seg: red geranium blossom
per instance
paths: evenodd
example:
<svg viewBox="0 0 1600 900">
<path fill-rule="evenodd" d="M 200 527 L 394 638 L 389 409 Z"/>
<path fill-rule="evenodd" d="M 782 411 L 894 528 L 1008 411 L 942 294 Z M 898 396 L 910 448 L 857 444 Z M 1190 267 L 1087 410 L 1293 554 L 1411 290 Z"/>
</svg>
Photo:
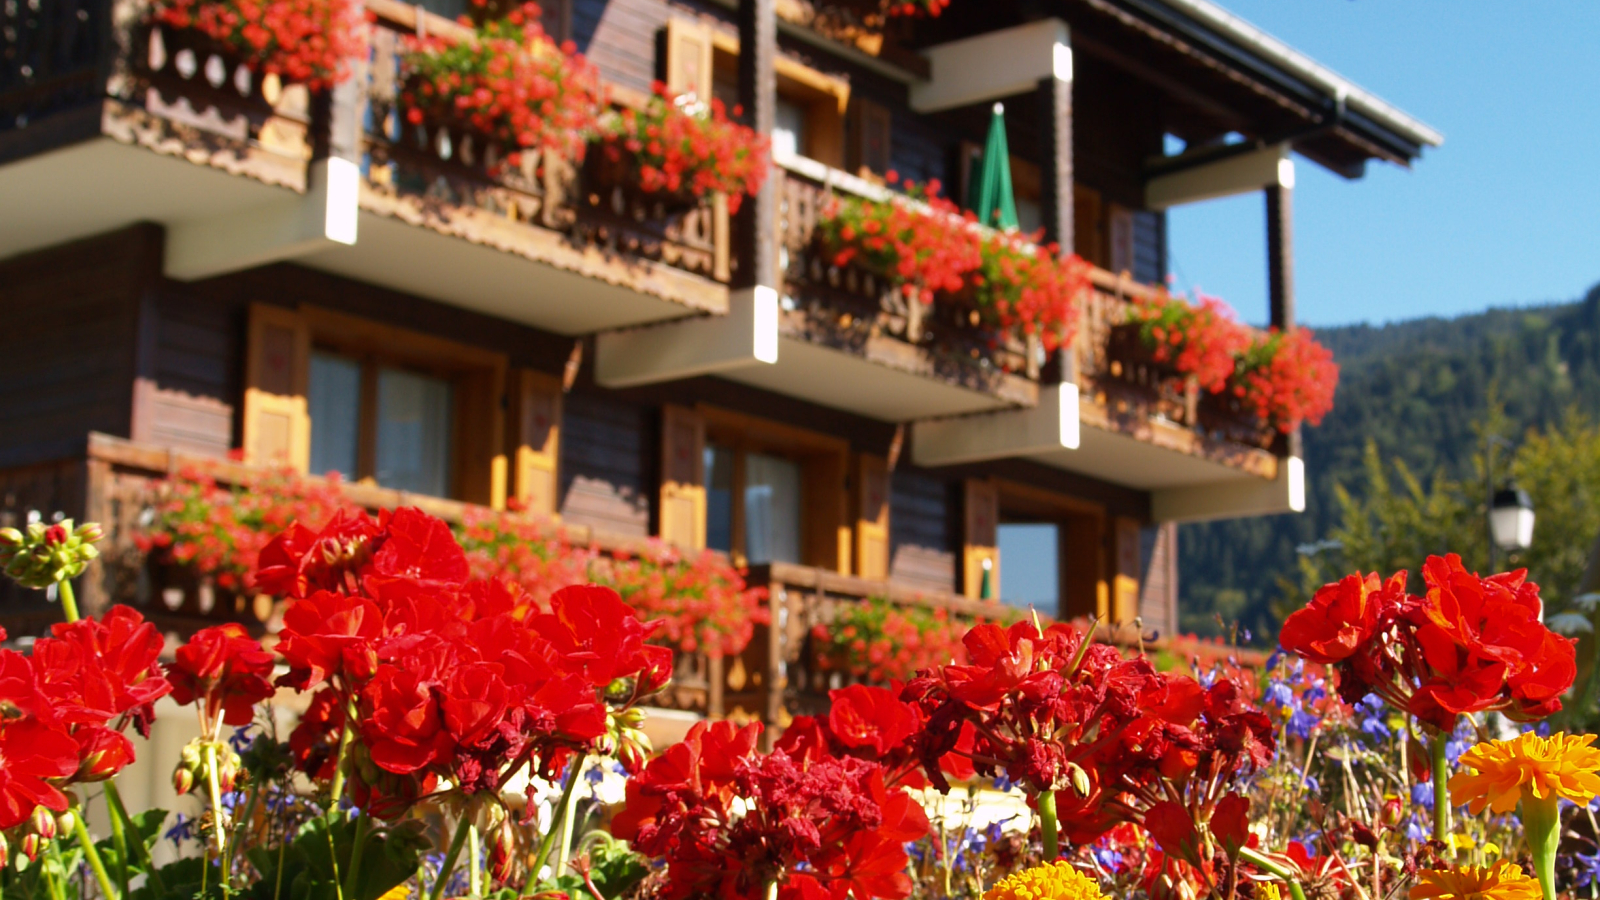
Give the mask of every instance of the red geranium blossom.
<svg viewBox="0 0 1600 900">
<path fill-rule="evenodd" d="M 173 686 L 173 697 L 181 706 L 202 700 L 202 723 L 210 723 L 220 718 L 226 725 L 243 726 L 252 722 L 255 704 L 272 696 L 275 690 L 269 680 L 274 665 L 273 657 L 236 622 L 199 630 L 175 653 L 175 661 L 167 667 L 167 675 Z M 202 724 L 202 730 L 210 733 L 211 729 Z"/>
</svg>

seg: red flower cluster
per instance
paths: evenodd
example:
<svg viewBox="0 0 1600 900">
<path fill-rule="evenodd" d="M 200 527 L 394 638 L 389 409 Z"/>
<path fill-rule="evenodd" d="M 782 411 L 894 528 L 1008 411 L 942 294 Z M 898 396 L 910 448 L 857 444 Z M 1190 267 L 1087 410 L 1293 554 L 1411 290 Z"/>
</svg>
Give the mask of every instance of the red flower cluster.
<svg viewBox="0 0 1600 900">
<path fill-rule="evenodd" d="M 164 643 L 160 633 L 131 608 L 116 605 L 99 620 L 91 618 L 53 626 L 51 637 L 35 641 L 31 658 L 9 650 L 0 650 L 0 831 L 26 822 L 40 806 L 59 812 L 67 809 L 68 799 L 61 789 L 75 783 L 108 779 L 134 760 L 133 746 L 122 733 L 129 724 L 147 735 L 154 703 L 173 688 L 161 674 L 157 660 Z"/>
<path fill-rule="evenodd" d="M 1317 426 L 1332 408 L 1340 371 L 1330 350 L 1315 341 L 1310 330 L 1301 328 L 1287 333 L 1274 330 L 1258 338 L 1240 355 L 1230 382 L 1232 393 L 1253 408 L 1262 419 L 1285 433 L 1292 432 L 1303 420 Z"/>
<path fill-rule="evenodd" d="M 1458 555 L 1429 558 L 1422 569 L 1428 593 L 1420 598 L 1406 593 L 1406 573 L 1400 572 L 1383 582 L 1377 575 L 1353 575 L 1319 590 L 1307 607 L 1288 616 L 1280 633 L 1280 646 L 1311 661 L 1339 666 L 1341 696 L 1351 704 L 1374 692 L 1393 707 L 1449 732 L 1459 714 L 1496 710 L 1522 722 L 1542 718 L 1561 709 L 1560 695 L 1571 686 L 1576 674 L 1574 641 L 1551 632 L 1540 620 L 1541 605 L 1537 585 L 1527 582 L 1525 570 L 1482 578 L 1465 570 Z"/>
<path fill-rule="evenodd" d="M 884 768 L 888 785 L 919 789 L 927 787 L 914 738 L 927 722 L 921 708 L 899 698 L 904 686 L 896 680 L 887 687 L 856 685 L 830 691 L 830 708 L 826 717 L 801 716 L 794 719 L 777 743 L 776 748 L 798 759 L 817 762 L 827 757 L 852 757 L 877 762 Z M 973 733 L 970 728 L 957 740 L 956 749 L 940 761 L 942 772 L 958 780 L 971 779 L 975 773 L 969 757 L 973 743 Z"/>
<path fill-rule="evenodd" d="M 736 656 L 749 644 L 755 625 L 766 622 L 765 588 L 747 588 L 741 573 L 713 552 L 686 556 L 676 548 L 655 540 L 640 555 L 605 556 L 592 549 L 573 544 L 561 530 L 528 518 L 483 511 L 469 512 L 460 537 L 475 578 L 509 578 L 519 585 L 533 602 L 543 609 L 550 594 L 560 586 L 590 581 L 613 588 L 643 618 L 659 625 L 650 640 L 687 653 L 702 652 L 712 656 Z"/>
<path fill-rule="evenodd" d="M 1130 307 L 1128 321 L 1138 325 L 1141 338 L 1157 362 L 1169 363 L 1181 373 L 1195 376 L 1202 387 L 1211 393 L 1222 393 L 1235 370 L 1235 356 L 1246 349 L 1250 339 L 1248 330 L 1236 320 L 1234 312 L 1219 298 L 1200 295 L 1198 306 L 1158 288 L 1154 293 L 1138 299 Z"/>
<path fill-rule="evenodd" d="M 525 764 L 543 776 L 558 775 L 572 751 L 590 751 L 608 730 L 607 692 L 623 681 L 627 706 L 660 688 L 671 675 L 671 652 L 645 643 L 650 631 L 611 590 L 592 586 L 570 586 L 549 596 L 549 612 L 539 612 L 524 594 L 504 582 L 468 579 L 468 559 L 444 522 L 408 508 L 372 519 L 364 513 L 340 515 L 318 534 L 296 525 L 262 552 L 260 584 L 298 598 L 286 612 L 278 650 L 291 667 L 280 683 L 302 691 L 320 687 L 309 714 L 290 739 L 303 769 L 326 776 L 347 716 L 359 738 L 351 779 L 355 800 L 380 817 L 394 818 L 446 777 L 461 793 L 494 793 Z"/>
<path fill-rule="evenodd" d="M 686 194 L 700 199 L 719 192 L 727 195 L 730 213 L 738 212 L 744 196 L 756 194 L 769 173 L 769 139 L 727 117 L 723 102 L 714 98 L 709 101 L 689 95 L 674 97 L 658 82 L 653 95 L 642 110 L 624 109 L 617 118 L 603 148 L 613 159 L 621 160 L 625 150 L 637 168 L 640 189 L 647 193 Z"/>
<path fill-rule="evenodd" d="M 407 38 L 405 63 L 410 75 L 401 96 L 409 122 L 419 125 L 428 120 L 443 124 L 462 123 L 477 133 L 510 149 L 508 164 L 520 165 L 520 150 L 551 151 L 572 159 L 581 159 L 590 138 L 595 134 L 604 98 L 598 72 L 568 42 L 559 47 L 542 31 L 540 7 L 527 1 L 500 20 L 491 20 L 478 28 L 475 41 L 459 42 L 436 34 Z"/>
<path fill-rule="evenodd" d="M 922 15 L 937 17 L 950 5 L 951 0 L 892 0 L 889 5 L 888 14 L 894 16 L 909 17 Z"/>
<path fill-rule="evenodd" d="M 947 790 L 940 761 L 944 755 L 956 751 L 968 725 L 976 733 L 970 756 L 979 774 L 1001 771 L 1036 794 L 1052 790 L 1066 835 L 1075 842 L 1090 842 L 1122 821 L 1138 821 L 1152 805 L 1188 790 L 1187 808 L 1200 809 L 1217 800 L 1211 793 L 1268 764 L 1276 749 L 1273 725 L 1234 682 L 1220 679 L 1209 690 L 1188 676 L 1156 672 L 1147 658 L 1123 659 L 1114 647 L 1090 642 L 1072 626 L 1057 623 L 1041 632 L 1035 623 L 1023 620 L 1006 629 L 992 624 L 976 626 L 965 638 L 971 663 L 926 671 L 906 686 L 903 697 L 921 708 L 928 722 L 915 740 L 929 780 Z"/>
<path fill-rule="evenodd" d="M 358 0 L 156 0 L 153 11 L 156 20 L 177 28 L 194 29 L 242 54 L 244 62 L 255 71 L 275 74 L 287 81 L 306 84 L 311 90 L 324 90 L 350 77 L 350 60 L 366 55 L 361 36 L 362 8 Z"/>
<path fill-rule="evenodd" d="M 263 472 L 240 482 L 231 490 L 219 486 L 211 473 L 189 467 L 162 483 L 154 526 L 134 538 L 143 552 L 159 551 L 169 561 L 193 567 L 196 572 L 215 578 L 217 586 L 224 589 L 251 589 L 260 551 L 272 538 L 296 522 L 318 529 L 338 511 L 351 505 L 341 492 L 336 479 L 323 482 L 298 477 L 291 469 Z"/>
<path fill-rule="evenodd" d="M 925 836 L 930 826 L 921 808 L 905 790 L 887 787 L 883 767 L 863 759 L 827 755 L 793 756 L 780 750 L 764 757 L 754 751 L 762 727 L 755 723 L 740 729 L 727 721 L 694 724 L 685 740 L 667 749 L 627 785 L 627 805 L 612 823 L 612 835 L 630 841 L 637 851 L 666 860 L 668 880 L 662 895 L 669 900 L 708 896 L 728 900 L 763 898 L 767 883 L 778 882 L 783 900 L 833 900 L 908 897 L 912 889 L 904 843 Z"/>
<path fill-rule="evenodd" d="M 861 603 L 841 604 L 833 623 L 818 623 L 812 630 L 813 649 L 820 668 L 849 672 L 875 683 L 908 679 L 919 671 L 954 662 L 965 663 L 967 656 L 962 637 L 974 623 L 954 618 L 945 610 L 895 604 L 883 598 L 871 598 Z"/>
<path fill-rule="evenodd" d="M 816 228 L 833 256 L 834 265 L 842 267 L 855 262 L 900 284 L 909 299 L 931 305 L 937 292 L 957 293 L 963 289 L 967 275 L 980 267 L 982 234 L 972 213 L 962 213 L 952 202 L 938 196 L 942 184 L 932 179 L 923 189 L 908 181 L 905 187 L 910 200 L 871 201 L 860 197 L 835 195 L 823 211 Z M 891 183 L 898 179 L 890 172 Z"/>
<path fill-rule="evenodd" d="M 199 630 L 176 652 L 174 662 L 167 667 L 167 676 L 172 685 L 174 700 L 183 706 L 200 701 L 201 730 L 205 735 L 216 735 L 219 724 L 242 726 L 252 722 L 255 704 L 272 697 L 275 692 L 270 679 L 275 659 L 236 622 Z"/>
<path fill-rule="evenodd" d="M 1048 352 L 1070 343 L 1076 334 L 1080 295 L 1089 288 L 1090 264 L 1074 254 L 1062 259 L 1056 244 L 1042 245 L 1007 234 L 994 234 L 980 242 L 980 264 L 975 277 L 975 299 L 999 327 L 1029 335 L 1038 335 Z"/>
</svg>

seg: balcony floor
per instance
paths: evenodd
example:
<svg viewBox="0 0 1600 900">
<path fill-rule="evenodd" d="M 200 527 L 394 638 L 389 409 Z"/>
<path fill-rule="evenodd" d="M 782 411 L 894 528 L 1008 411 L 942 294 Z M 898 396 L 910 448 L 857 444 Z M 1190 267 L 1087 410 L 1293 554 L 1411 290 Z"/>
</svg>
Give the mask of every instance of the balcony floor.
<svg viewBox="0 0 1600 900">
<path fill-rule="evenodd" d="M 0 165 L 0 259 L 112 231 L 139 222 L 155 222 L 166 225 L 227 215 L 295 196 L 294 191 L 176 156 L 102 137 Z"/>
</svg>

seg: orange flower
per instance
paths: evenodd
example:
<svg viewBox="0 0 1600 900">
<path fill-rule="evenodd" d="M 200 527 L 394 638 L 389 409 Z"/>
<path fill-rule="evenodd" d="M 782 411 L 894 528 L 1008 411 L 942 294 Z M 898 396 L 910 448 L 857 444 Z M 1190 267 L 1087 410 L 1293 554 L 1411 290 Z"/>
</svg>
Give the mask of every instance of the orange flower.
<svg viewBox="0 0 1600 900">
<path fill-rule="evenodd" d="M 1452 800 L 1457 805 L 1469 802 L 1471 813 L 1478 814 L 1486 807 L 1497 813 L 1508 813 L 1526 796 L 1538 801 L 1565 799 L 1579 805 L 1587 805 L 1600 791 L 1600 748 L 1591 747 L 1597 736 L 1557 733 L 1546 739 L 1530 732 L 1509 740 L 1480 743 L 1462 754 L 1461 765 L 1477 771 L 1457 773 L 1449 781 Z"/>
<path fill-rule="evenodd" d="M 1508 861 L 1502 860 L 1489 868 L 1470 867 L 1442 870 L 1423 870 L 1418 875 L 1418 881 L 1409 891 L 1409 900 L 1538 900 L 1541 894 L 1539 884 L 1532 878 L 1524 875 L 1520 867 Z"/>
</svg>

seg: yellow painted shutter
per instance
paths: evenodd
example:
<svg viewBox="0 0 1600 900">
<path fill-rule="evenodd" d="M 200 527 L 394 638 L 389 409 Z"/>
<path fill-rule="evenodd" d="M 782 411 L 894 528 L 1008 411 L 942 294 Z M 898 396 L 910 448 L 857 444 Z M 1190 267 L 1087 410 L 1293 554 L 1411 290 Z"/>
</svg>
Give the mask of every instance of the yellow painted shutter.
<svg viewBox="0 0 1600 900">
<path fill-rule="evenodd" d="M 699 550 L 706 545 L 706 497 L 704 479 L 705 424 L 703 418 L 691 409 L 669 405 L 663 408 L 662 453 L 659 520 L 661 539 L 686 549 Z"/>
<path fill-rule="evenodd" d="M 251 309 L 248 333 L 247 366 L 242 425 L 242 443 L 246 462 L 267 465 L 286 465 L 304 472 L 309 467 L 311 425 L 307 401 L 310 348 L 309 328 L 297 311 L 256 303 Z"/>
<path fill-rule="evenodd" d="M 680 18 L 668 19 L 666 31 L 666 59 L 664 69 L 664 80 L 669 91 L 674 94 L 691 93 L 704 100 L 710 100 L 713 88 L 713 35 L 710 26 Z"/>
<path fill-rule="evenodd" d="M 970 479 L 965 482 L 963 569 L 963 592 L 966 596 L 979 599 L 1000 599 L 999 551 L 997 547 L 998 493 L 996 486 L 991 480 Z M 988 590 L 984 589 L 986 567 L 985 560 L 988 564 L 987 572 Z"/>
<path fill-rule="evenodd" d="M 1113 527 L 1113 557 L 1114 563 L 1111 606 L 1111 623 L 1116 624 L 1132 623 L 1139 613 L 1139 593 L 1141 569 L 1141 530 L 1139 522 L 1135 519 L 1124 517 L 1116 517 Z"/>
<path fill-rule="evenodd" d="M 512 404 L 515 471 L 515 496 L 528 512 L 553 517 L 557 510 L 559 446 L 563 400 L 561 378 L 529 370 L 518 370 L 513 376 Z"/>
<path fill-rule="evenodd" d="M 855 484 L 856 490 L 856 574 L 864 578 L 885 580 L 888 576 L 890 549 L 889 531 L 890 525 L 890 475 L 885 458 L 862 453 L 857 459 Z"/>
</svg>

